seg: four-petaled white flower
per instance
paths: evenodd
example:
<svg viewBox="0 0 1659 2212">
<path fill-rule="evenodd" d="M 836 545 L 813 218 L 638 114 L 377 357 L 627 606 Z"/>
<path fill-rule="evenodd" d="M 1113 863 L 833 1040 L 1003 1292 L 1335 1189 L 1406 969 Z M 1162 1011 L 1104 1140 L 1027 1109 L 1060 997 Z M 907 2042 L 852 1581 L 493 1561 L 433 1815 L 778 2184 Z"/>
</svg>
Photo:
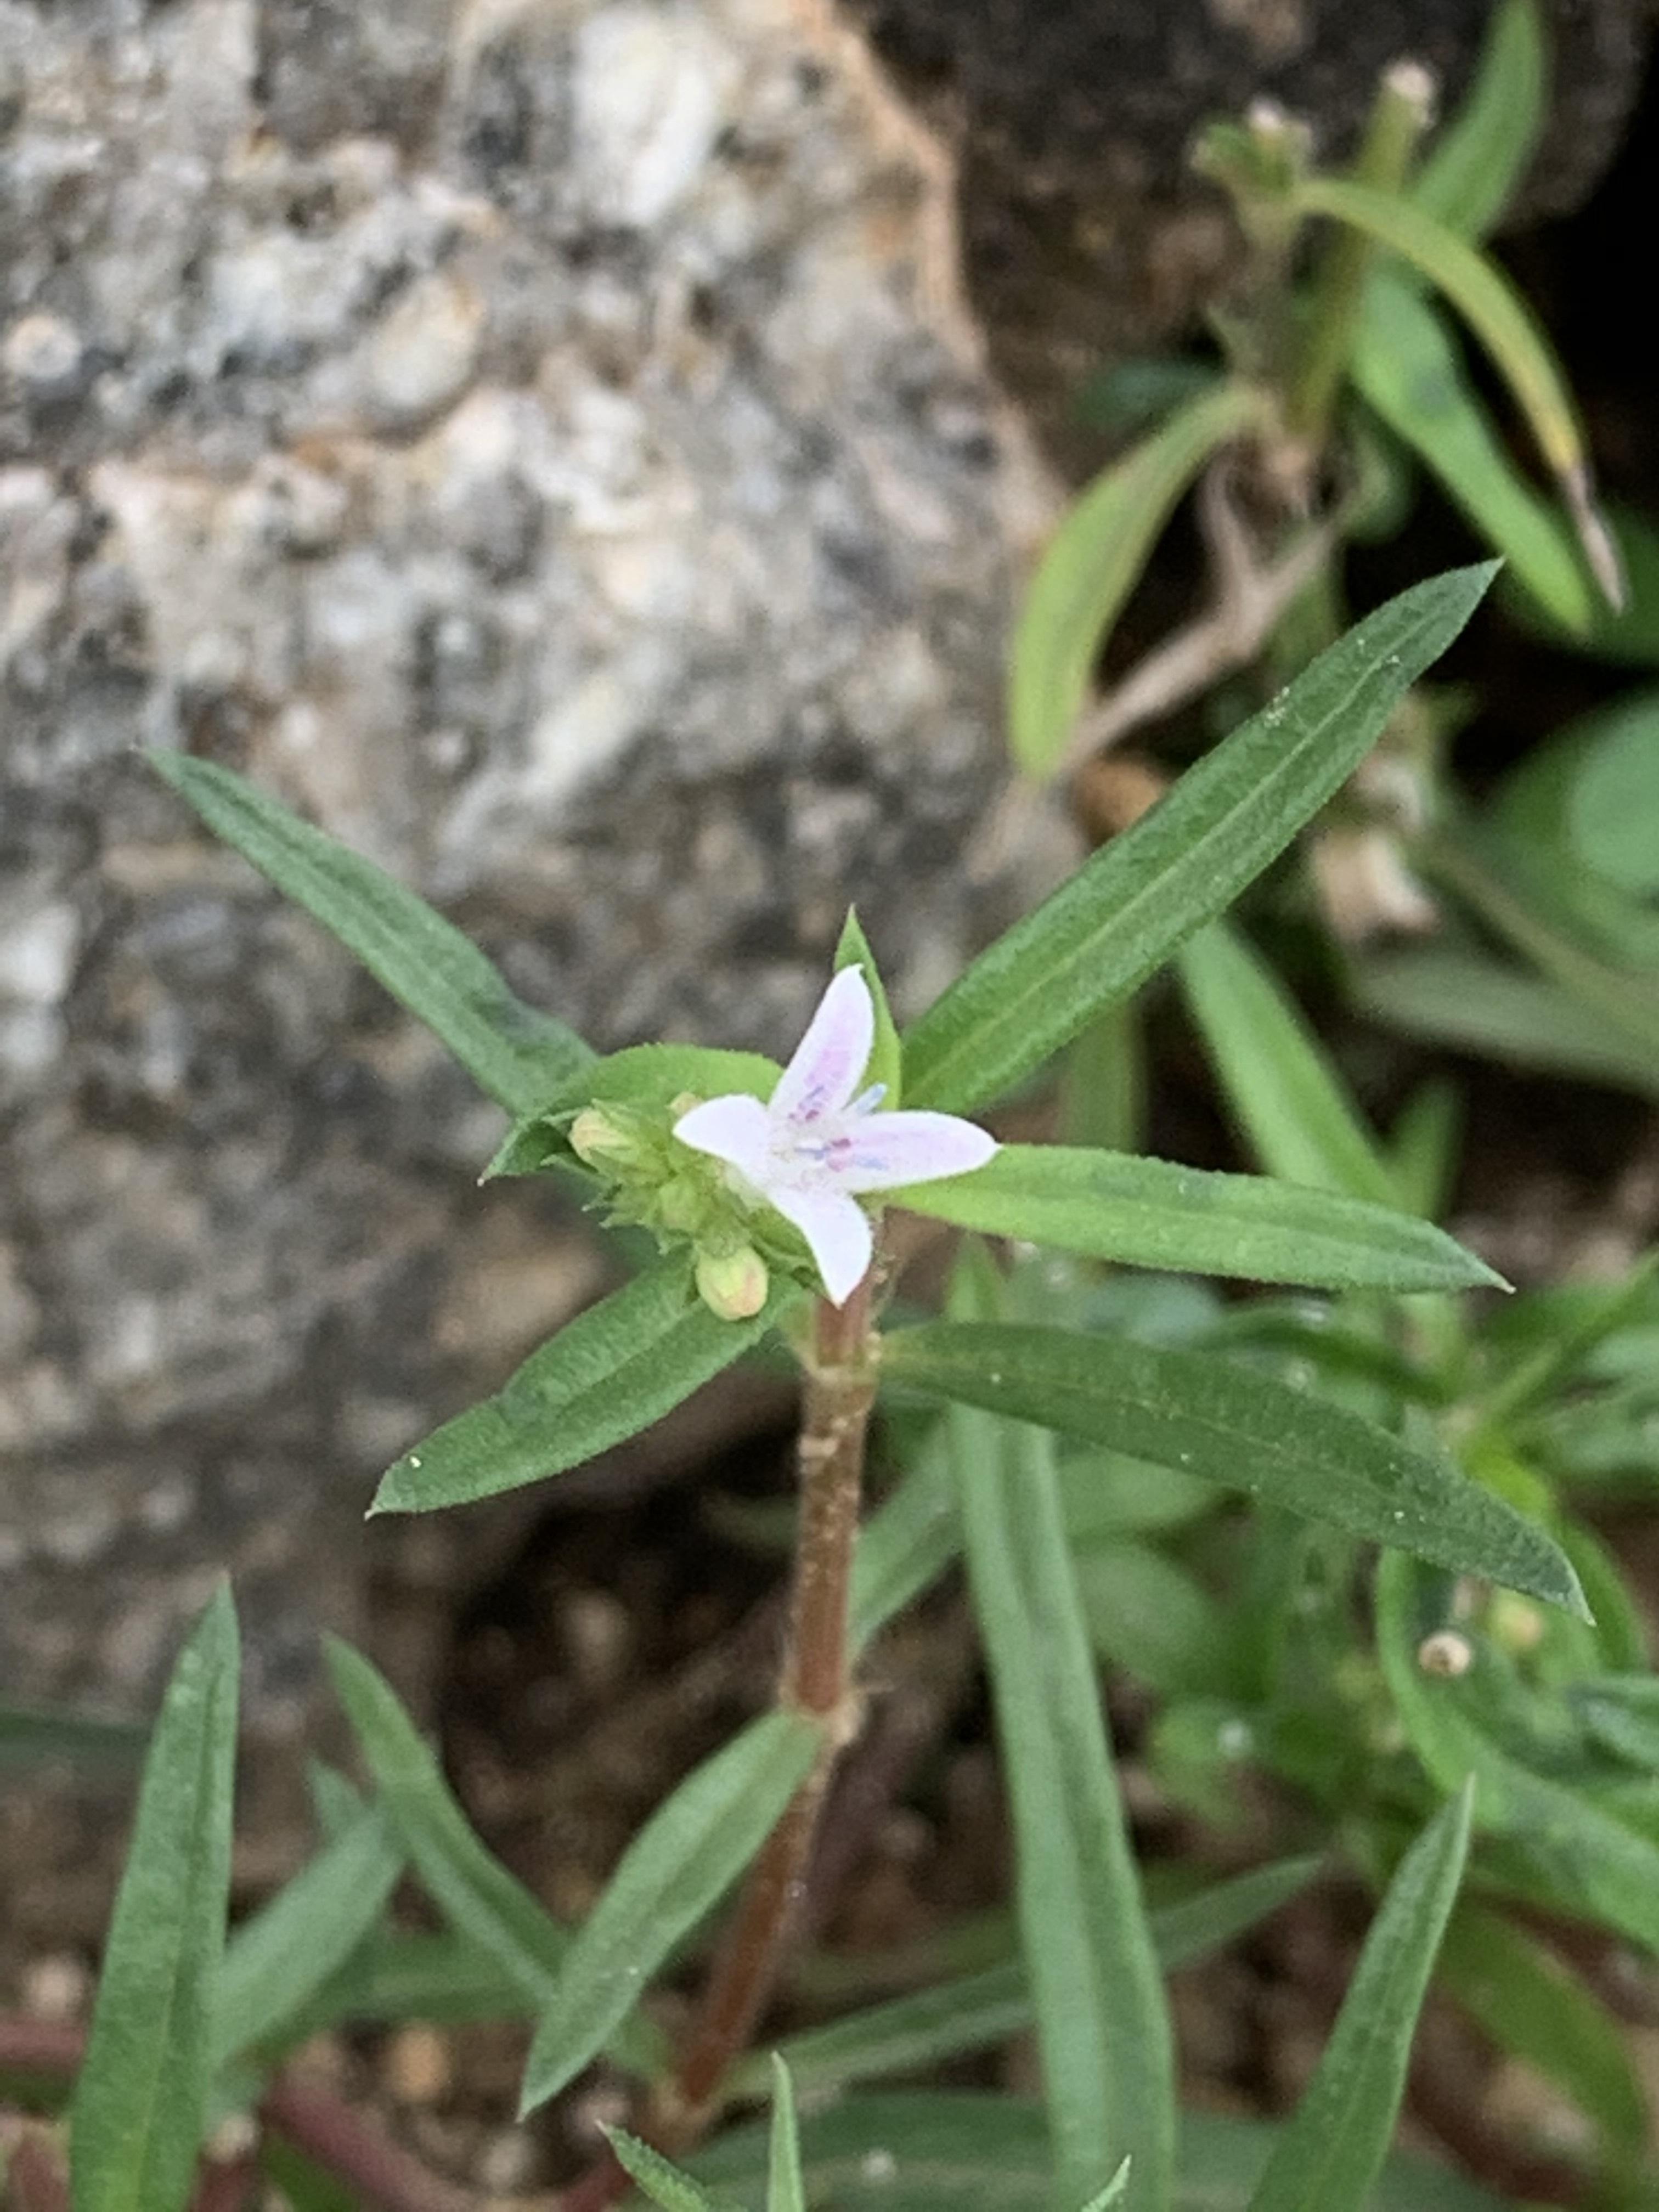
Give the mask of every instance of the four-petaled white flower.
<svg viewBox="0 0 1659 2212">
<path fill-rule="evenodd" d="M 854 1096 L 869 1061 L 876 1028 L 870 990 L 859 967 L 841 969 L 826 990 L 805 1036 L 766 1104 L 747 1094 L 726 1095 L 698 1104 L 674 1122 L 674 1135 L 687 1146 L 727 1163 L 744 1195 L 776 1209 L 804 1236 L 831 1302 L 842 1305 L 867 1271 L 874 1249 L 872 1224 L 857 1195 L 961 1175 L 983 1166 L 999 1147 L 987 1133 L 959 1117 L 931 1111 L 877 1112 L 886 1088 L 878 1083 Z"/>
</svg>

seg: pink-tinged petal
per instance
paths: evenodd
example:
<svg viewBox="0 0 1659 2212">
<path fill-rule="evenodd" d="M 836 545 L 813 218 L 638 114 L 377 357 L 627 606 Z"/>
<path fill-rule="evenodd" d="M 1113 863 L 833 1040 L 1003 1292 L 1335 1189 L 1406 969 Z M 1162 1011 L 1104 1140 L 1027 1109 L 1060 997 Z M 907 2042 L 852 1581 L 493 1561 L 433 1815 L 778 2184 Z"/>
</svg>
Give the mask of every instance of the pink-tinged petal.
<svg viewBox="0 0 1659 2212">
<path fill-rule="evenodd" d="M 672 1125 L 675 1137 L 693 1149 L 727 1162 L 752 1181 L 759 1182 L 765 1176 L 772 1126 L 768 1109 L 757 1099 L 744 1094 L 731 1094 L 702 1103 L 685 1113 Z"/>
<path fill-rule="evenodd" d="M 870 992 L 860 970 L 856 966 L 838 970 L 823 994 L 802 1040 L 775 1090 L 769 1108 L 775 1121 L 814 1121 L 842 1113 L 849 1104 L 867 1066 L 874 1039 L 874 1011 Z"/>
<path fill-rule="evenodd" d="M 837 1306 L 842 1305 L 869 1268 L 873 1254 L 873 1234 L 870 1219 L 854 1199 L 832 1189 L 780 1187 L 767 1191 L 768 1201 L 799 1230 L 807 1243 L 829 1297 Z"/>
<path fill-rule="evenodd" d="M 846 1143 L 832 1153 L 831 1170 L 838 1188 L 854 1193 L 884 1190 L 966 1174 L 984 1166 L 999 1148 L 995 1139 L 978 1127 L 957 1116 L 935 1112 L 903 1110 L 876 1114 L 845 1125 Z"/>
</svg>

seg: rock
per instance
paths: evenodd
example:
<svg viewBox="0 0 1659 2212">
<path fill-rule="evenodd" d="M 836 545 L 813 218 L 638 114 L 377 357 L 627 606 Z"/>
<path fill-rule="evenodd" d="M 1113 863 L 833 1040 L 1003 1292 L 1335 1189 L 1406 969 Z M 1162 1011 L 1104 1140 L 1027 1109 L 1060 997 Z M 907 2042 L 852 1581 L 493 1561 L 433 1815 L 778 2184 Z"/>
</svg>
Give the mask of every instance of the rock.
<svg viewBox="0 0 1659 2212">
<path fill-rule="evenodd" d="M 908 91 L 949 131 L 958 149 L 965 269 L 1000 375 L 1036 412 L 1053 446 L 1067 453 L 1079 443 L 1066 416 L 1079 380 L 1103 362 L 1160 346 L 1189 331 L 1237 247 L 1224 199 L 1191 173 L 1187 156 L 1196 131 L 1213 117 L 1241 115 L 1253 99 L 1266 95 L 1312 125 L 1322 157 L 1341 160 L 1352 149 L 1384 67 L 1409 57 L 1432 70 L 1449 114 L 1469 77 L 1493 3 L 1487 0 L 846 0 Z M 1582 204 L 1613 157 L 1639 92 L 1653 20 L 1649 0 L 1544 0 L 1553 53 L 1551 124 L 1512 216 L 1523 223 Z"/>
<path fill-rule="evenodd" d="M 421 1527 L 361 1522 L 374 1474 L 420 1431 L 495 1382 L 601 1281 L 586 1230 L 539 1188 L 474 1185 L 501 1118 L 321 933 L 205 838 L 131 754 L 174 745 L 234 764 L 434 898 L 491 950 L 519 988 L 610 1046 L 654 1034 L 786 1048 L 818 994 L 848 900 L 857 899 L 905 1011 L 923 1005 L 991 927 L 1042 889 L 1066 856 L 1039 839 L 1000 876 L 975 874 L 975 836 L 1000 780 L 1000 650 L 1016 586 L 1053 497 L 957 296 L 947 165 L 816 0 L 91 0 L 72 11 L 0 0 L 0 82 L 14 114 L 0 190 L 14 252 L 0 305 L 0 555 L 8 739 L 0 770 L 0 1088 L 10 1124 L 0 1235 L 0 1672 L 9 1693 L 141 1713 L 220 1567 L 232 1571 L 246 1632 L 250 1738 L 289 1759 L 312 1705 L 319 1626 L 367 1633 L 420 1705 L 452 1592 L 487 1571 L 536 1502 L 522 1498 Z"/>
</svg>

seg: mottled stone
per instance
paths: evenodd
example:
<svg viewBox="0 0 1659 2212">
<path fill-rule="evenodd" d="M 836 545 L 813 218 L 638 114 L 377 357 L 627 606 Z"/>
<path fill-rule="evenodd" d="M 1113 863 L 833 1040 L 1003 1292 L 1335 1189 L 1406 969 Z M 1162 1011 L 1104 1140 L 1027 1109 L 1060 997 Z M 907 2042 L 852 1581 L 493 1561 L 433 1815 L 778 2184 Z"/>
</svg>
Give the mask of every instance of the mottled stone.
<svg viewBox="0 0 1659 2212">
<path fill-rule="evenodd" d="M 948 168 L 878 79 L 859 39 L 805 0 L 180 0 L 0 3 L 4 274 L 0 287 L 0 1679 L 10 1692 L 143 1711 L 217 1571 L 231 1570 L 247 1632 L 247 1723 L 254 1742 L 290 1743 L 313 1692 L 319 1625 L 374 1634 L 418 1701 L 449 1596 L 492 1565 L 529 1508 L 522 1498 L 416 1530 L 361 1519 L 374 1473 L 422 1429 L 495 1381 L 601 1283 L 588 1231 L 541 1188 L 474 1184 L 501 1117 L 321 933 L 197 830 L 132 751 L 174 745 L 234 765 L 434 898 L 493 951 L 520 988 L 610 1046 L 653 1034 L 784 1048 L 817 997 L 848 900 L 857 898 L 904 1009 L 918 1008 L 1064 859 L 1033 844 L 994 877 L 976 868 L 974 840 L 1000 781 L 1000 652 L 1015 587 L 1053 499 L 957 295 Z M 365 1593 L 418 1590 L 377 1632 Z"/>
</svg>

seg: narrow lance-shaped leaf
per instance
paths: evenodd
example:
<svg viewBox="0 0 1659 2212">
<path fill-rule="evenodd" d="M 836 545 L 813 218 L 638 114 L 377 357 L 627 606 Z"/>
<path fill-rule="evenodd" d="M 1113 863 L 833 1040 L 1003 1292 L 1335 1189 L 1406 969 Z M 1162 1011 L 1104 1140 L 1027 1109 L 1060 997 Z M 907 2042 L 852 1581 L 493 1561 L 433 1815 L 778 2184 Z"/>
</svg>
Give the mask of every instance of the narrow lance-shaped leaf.
<svg viewBox="0 0 1659 2212">
<path fill-rule="evenodd" d="M 236 1622 L 228 1587 L 220 1586 L 175 1664 L 143 1771 L 137 1816 L 107 1941 L 89 2043 L 76 2088 L 71 2125 L 71 2191 L 75 2212 L 178 2212 L 188 2196 L 203 2130 L 211 2063 L 212 2006 L 223 1945 L 229 1881 L 239 1658 Z"/>
<path fill-rule="evenodd" d="M 902 1105 L 902 1060 L 900 1042 L 884 983 L 855 909 L 849 908 L 836 954 L 836 969 L 855 964 L 860 969 L 870 992 L 875 1017 L 875 1036 L 870 1058 L 863 1074 L 864 1085 L 883 1085 L 882 1109 L 891 1112 Z"/>
<path fill-rule="evenodd" d="M 769 2154 L 769 2181 L 766 2212 L 807 2212 L 799 2133 L 792 2082 L 787 2064 L 775 2053 L 771 2061 L 773 2098 Z"/>
<path fill-rule="evenodd" d="M 1430 949 L 1365 960 L 1355 971 L 1352 996 L 1358 1008 L 1412 1035 L 1474 1051 L 1508 1064 L 1550 1070 L 1659 1098 L 1659 1051 L 1644 1051 L 1565 988 L 1483 956 L 1449 950 Z"/>
<path fill-rule="evenodd" d="M 1011 650 L 1008 689 L 1010 739 L 1014 760 L 1027 774 L 1045 778 L 1059 767 L 1086 694 L 1094 659 L 1177 501 L 1212 453 L 1263 417 L 1262 395 L 1244 386 L 1229 383 L 1189 399 L 1153 434 L 1097 477 L 1073 504 L 1051 541 L 1025 597 Z"/>
<path fill-rule="evenodd" d="M 801 2127 L 809 2201 L 839 2212 L 1054 2212 L 1051 2166 L 1041 2108 L 1030 2100 L 1000 2092 L 930 2089 L 854 2095 L 807 2116 Z M 1251 2185 L 1266 2162 L 1277 2130 L 1272 2123 L 1188 2110 L 1182 2116 L 1176 2203 L 1185 2212 L 1244 2212 Z M 1509 2212 L 1490 2192 L 1421 2154 L 1397 2153 L 1384 2167 L 1367 2212 Z M 753 2204 L 763 2185 L 767 2144 L 763 2125 L 730 2130 L 696 2154 L 693 2163 L 703 2182 L 732 2189 L 740 2202 Z"/>
<path fill-rule="evenodd" d="M 1405 1557 L 1385 1554 L 1379 1563 L 1376 1583 L 1376 1643 L 1379 1659 L 1410 1746 L 1441 1787 L 1454 1786 L 1471 1772 L 1476 1780 L 1482 1834 L 1516 1839 L 1528 1886 L 1553 1911 L 1596 1917 L 1650 1948 L 1659 1948 L 1659 1844 L 1640 1823 L 1629 1824 L 1572 1779 L 1536 1768 L 1496 1738 L 1486 1705 L 1488 1671 L 1498 1667 L 1478 1635 L 1459 1626 L 1474 1654 L 1474 1664 L 1460 1677 L 1429 1675 L 1417 1662 L 1423 1639 L 1447 1625 L 1449 1585 Z"/>
<path fill-rule="evenodd" d="M 1024 1964 L 1016 1955 L 1004 1962 L 854 2013 L 787 2039 L 780 2052 L 804 2087 L 818 2099 L 862 2081 L 920 2071 L 969 2052 L 986 2049 L 1029 2030 L 1034 2018 Z M 1316 1856 L 1271 1863 L 1203 1890 L 1176 1905 L 1153 1908 L 1147 1917 L 1158 1965 L 1166 1972 L 1202 1958 L 1249 1929 L 1305 1887 L 1323 1864 Z M 768 2077 L 757 2056 L 735 2069 L 729 2088 L 734 2099 L 763 2094 Z"/>
<path fill-rule="evenodd" d="M 330 1674 L 385 1808 L 428 1891 L 452 1924 L 486 1952 L 532 2002 L 541 2004 L 552 1994 L 574 1938 L 484 1847 L 446 1784 L 431 1753 L 381 1674 L 352 1648 L 331 1638 L 325 1646 Z M 634 2020 L 616 2036 L 612 2053 L 631 2070 L 648 2075 L 659 2069 L 665 2056 L 661 2038 L 647 2022 Z"/>
<path fill-rule="evenodd" d="M 775 1283 L 764 1309 L 749 1322 L 718 1318 L 694 1293 L 685 1261 L 670 1256 L 582 1313 L 520 1366 L 501 1391 L 451 1419 L 403 1456 L 382 1478 L 372 1511 L 420 1511 L 486 1498 L 564 1471 L 649 1426 L 757 1343 L 799 1293 L 790 1282 Z"/>
<path fill-rule="evenodd" d="M 617 2128 L 605 2131 L 618 2163 L 649 2201 L 663 2212 L 730 2212 L 730 2208 L 705 2191 L 698 2182 L 643 2141 Z"/>
<path fill-rule="evenodd" d="M 1583 1598 L 1571 1565 L 1547 1533 L 1437 1455 L 1414 1447 L 1345 1409 L 1228 1358 L 1035 1326 L 937 1322 L 892 1332 L 884 1342 L 883 1376 L 889 1382 L 1055 1429 L 1235 1488 L 1355 1534 L 1531 1593 L 1584 1617 Z"/>
<path fill-rule="evenodd" d="M 1576 410 L 1547 340 L 1523 300 L 1490 259 L 1409 200 L 1349 180 L 1311 175 L 1297 184 L 1291 203 L 1300 213 L 1326 215 L 1347 223 L 1418 269 L 1450 301 L 1486 348 L 1527 418 L 1546 460 L 1558 477 L 1584 550 L 1605 594 L 1614 605 L 1623 605 L 1624 589 L 1615 545 L 1592 499 L 1588 458 Z"/>
<path fill-rule="evenodd" d="M 1180 973 L 1189 1005 L 1231 1109 L 1247 1133 L 1253 1151 L 1271 1176 L 1391 1207 L 1399 1206 L 1399 1192 L 1347 1089 L 1284 988 L 1243 938 L 1225 923 L 1218 921 L 1182 948 Z"/>
<path fill-rule="evenodd" d="M 1525 172 L 1546 121 L 1547 58 L 1536 0 L 1502 0 L 1494 10 L 1474 83 L 1459 112 L 1437 141 L 1411 189 L 1411 198 L 1423 211 L 1467 238 L 1480 239 L 1492 228 Z"/>
<path fill-rule="evenodd" d="M 1370 750 L 1405 691 L 1457 635 L 1490 584 L 1494 568 L 1484 566 L 1443 575 L 1392 600 L 1318 658 L 1286 690 L 1185 774 L 1162 801 L 981 955 L 908 1033 L 904 1046 L 907 1103 L 961 1112 L 1012 1088 L 1079 1032 L 1096 1012 L 1131 993 L 1279 854 Z"/>
<path fill-rule="evenodd" d="M 350 1957 L 376 1923 L 404 1867 L 404 1855 L 380 1806 L 360 1809 L 345 1831 L 307 1863 L 260 1911 L 238 1929 L 225 1948 L 214 2006 L 214 2051 L 219 2066 L 288 2028 L 327 1979 Z"/>
<path fill-rule="evenodd" d="M 1049 1437 L 957 1407 L 951 1419 L 965 1558 L 976 1620 L 985 1644 L 1015 1830 L 1017 1911 L 1037 2027 L 1059 2205 L 1079 2206 L 1127 2154 L 1132 2159 L 1127 2202 L 1139 2212 L 1164 2212 L 1173 2166 L 1175 2098 L 1170 2027 L 1103 1723 L 1098 1683 L 1072 1569 Z M 993 1294 L 964 1272 L 951 1304 L 982 1308 Z"/>
<path fill-rule="evenodd" d="M 194 808 L 204 822 L 341 940 L 398 1001 L 435 1033 L 485 1091 L 514 1114 L 530 1113 L 592 1055 L 586 1043 L 563 1024 L 517 999 L 482 951 L 418 896 L 375 865 L 302 820 L 220 764 L 161 750 L 146 757 L 155 771 Z"/>
<path fill-rule="evenodd" d="M 1013 1237 L 1133 1266 L 1328 1288 L 1417 1291 L 1499 1284 L 1501 1278 L 1442 1231 L 1399 1209 L 1266 1177 L 1219 1173 L 1089 1148 L 1008 1145 L 974 1173 L 895 1193 L 896 1203 L 982 1234 Z"/>
<path fill-rule="evenodd" d="M 1446 1933 L 1440 1963 L 1441 1983 L 1502 2051 L 1522 2060 L 1560 2088 L 1603 2130 L 1608 2143 L 1630 2153 L 1638 2153 L 1647 2132 L 1646 2101 L 1626 2049 L 1620 2024 L 1583 1978 L 1541 1942 L 1497 1911 L 1463 1904 L 1455 1914 Z"/>
<path fill-rule="evenodd" d="M 1473 1786 L 1468 1784 L 1424 1831 L 1401 1863 L 1373 1923 L 1329 2042 L 1297 2112 L 1280 2136 L 1250 2200 L 1250 2212 L 1362 2212 L 1387 2154 L 1402 2094 L 1413 2037 L 1437 1948 L 1456 1894 L 1468 1850 L 1473 1802 Z"/>
<path fill-rule="evenodd" d="M 1518 471 L 1470 382 L 1456 343 L 1432 304 L 1395 267 L 1376 270 L 1366 287 L 1350 370 L 1363 397 L 1394 434 L 1421 457 L 1464 514 L 1510 564 L 1511 571 L 1549 615 L 1576 637 L 1589 632 L 1598 608 L 1571 538 L 1557 514 Z"/>
<path fill-rule="evenodd" d="M 777 1711 L 754 1723 L 678 1786 L 635 1837 L 590 1916 L 577 1933 L 540 2020 L 526 2064 L 520 2109 L 522 2116 L 558 2093 L 604 2045 L 637 2002 L 645 1984 L 691 1927 L 712 1909 L 753 1856 L 812 1767 L 823 1741 L 819 1727 L 804 1715 Z"/>
</svg>

